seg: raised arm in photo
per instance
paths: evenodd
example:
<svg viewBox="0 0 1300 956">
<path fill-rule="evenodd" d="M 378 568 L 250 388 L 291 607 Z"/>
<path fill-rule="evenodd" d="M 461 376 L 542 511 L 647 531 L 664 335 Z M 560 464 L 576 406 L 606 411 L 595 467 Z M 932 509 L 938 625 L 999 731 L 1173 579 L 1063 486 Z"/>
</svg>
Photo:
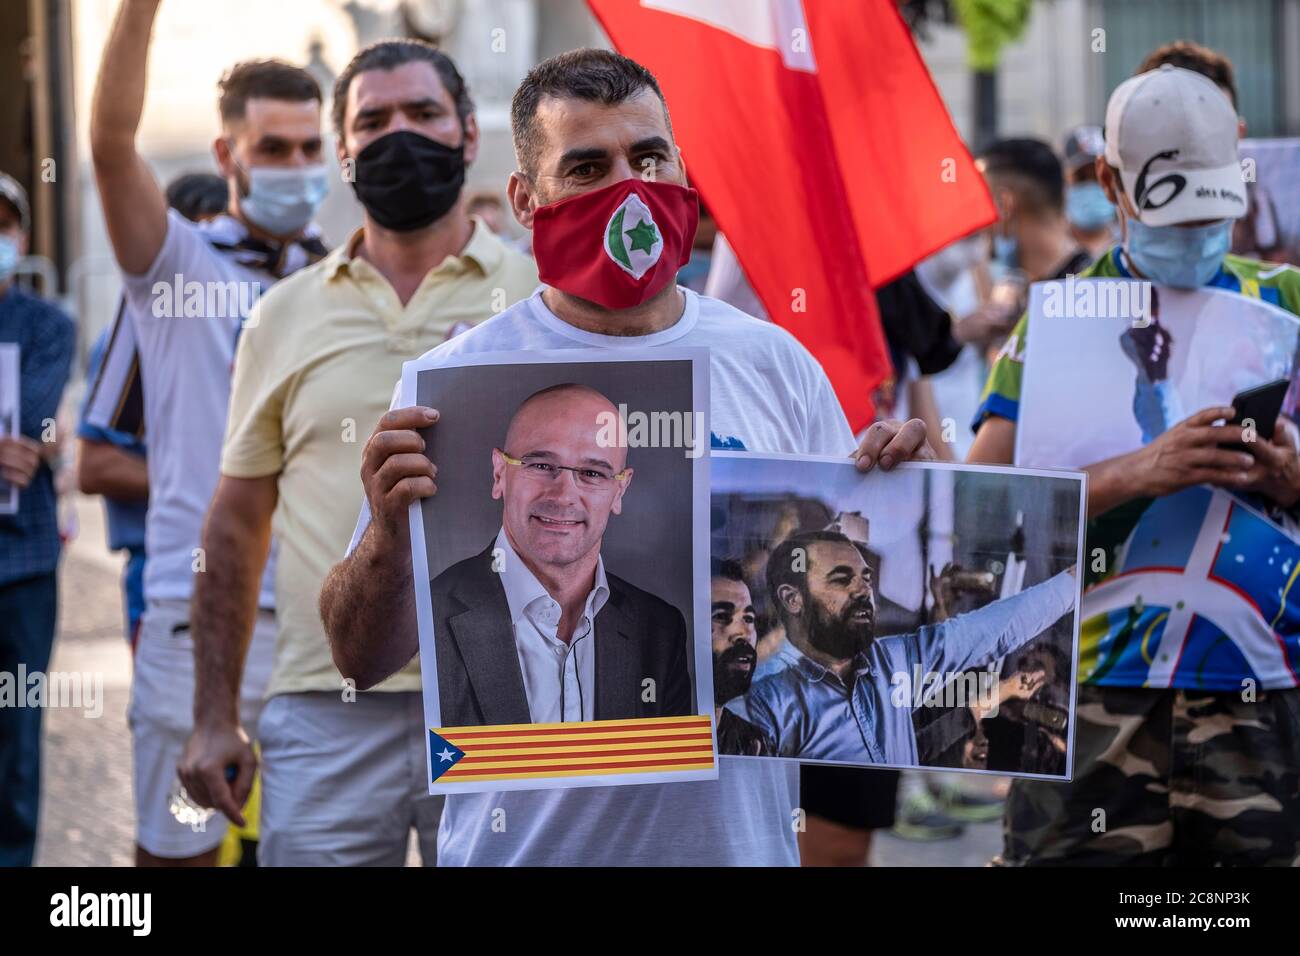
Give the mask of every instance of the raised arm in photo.
<svg viewBox="0 0 1300 956">
<path fill-rule="evenodd" d="M 976 610 L 950 618 L 939 625 L 922 628 L 917 635 L 922 667 L 927 673 L 950 674 L 982 666 L 1012 652 L 1045 631 L 1074 608 L 1077 591 L 1076 571 L 1073 567 L 1013 596 L 994 601 Z"/>
</svg>

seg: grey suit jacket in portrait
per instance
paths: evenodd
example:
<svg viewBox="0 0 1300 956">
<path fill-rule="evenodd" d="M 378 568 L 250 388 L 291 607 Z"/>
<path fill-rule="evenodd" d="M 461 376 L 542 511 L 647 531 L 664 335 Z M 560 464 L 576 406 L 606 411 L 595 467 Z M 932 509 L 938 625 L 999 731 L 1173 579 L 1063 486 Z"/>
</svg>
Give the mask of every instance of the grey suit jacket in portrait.
<svg viewBox="0 0 1300 956">
<path fill-rule="evenodd" d="M 449 567 L 430 582 L 442 727 L 531 723 L 531 717 L 504 586 L 493 568 L 492 543 L 484 551 Z M 689 649 L 684 618 L 678 608 L 606 571 L 610 596 L 595 618 L 595 720 L 692 715 L 688 660 Z M 644 679 L 655 681 L 655 701 L 642 701 Z"/>
</svg>

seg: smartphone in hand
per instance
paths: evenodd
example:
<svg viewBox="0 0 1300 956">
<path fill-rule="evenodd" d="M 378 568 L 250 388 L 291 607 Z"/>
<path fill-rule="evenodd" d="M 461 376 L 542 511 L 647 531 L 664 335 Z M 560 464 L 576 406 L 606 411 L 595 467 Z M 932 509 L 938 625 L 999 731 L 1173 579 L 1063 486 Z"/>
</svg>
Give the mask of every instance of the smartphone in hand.
<svg viewBox="0 0 1300 956">
<path fill-rule="evenodd" d="M 1266 442 L 1272 439 L 1276 422 L 1281 412 L 1282 405 L 1290 384 L 1290 380 L 1283 378 L 1241 391 L 1233 399 L 1231 403 L 1235 410 L 1234 418 L 1227 424 L 1242 425 L 1248 421 L 1253 422 L 1256 434 Z M 1227 443 L 1223 447 L 1249 452 L 1248 443 Z"/>
</svg>

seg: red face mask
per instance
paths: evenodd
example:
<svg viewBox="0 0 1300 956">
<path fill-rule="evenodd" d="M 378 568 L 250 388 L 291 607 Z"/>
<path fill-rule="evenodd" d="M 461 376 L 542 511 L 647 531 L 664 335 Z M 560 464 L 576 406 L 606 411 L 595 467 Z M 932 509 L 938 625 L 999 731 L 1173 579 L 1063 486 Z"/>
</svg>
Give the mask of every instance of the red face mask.
<svg viewBox="0 0 1300 956">
<path fill-rule="evenodd" d="M 548 204 L 535 210 L 532 245 L 541 281 L 562 291 L 593 302 L 613 311 L 638 306 L 662 290 L 688 261 L 698 222 L 698 197 L 695 190 L 673 184 L 630 178 L 600 189 Z"/>
</svg>

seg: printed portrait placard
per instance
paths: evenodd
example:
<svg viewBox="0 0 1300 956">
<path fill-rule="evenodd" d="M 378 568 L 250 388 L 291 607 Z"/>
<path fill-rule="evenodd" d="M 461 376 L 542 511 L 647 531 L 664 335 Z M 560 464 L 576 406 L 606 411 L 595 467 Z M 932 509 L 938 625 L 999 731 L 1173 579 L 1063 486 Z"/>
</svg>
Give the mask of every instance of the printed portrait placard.
<svg viewBox="0 0 1300 956">
<path fill-rule="evenodd" d="M 402 402 L 438 408 L 440 420 L 425 431 L 426 453 L 437 467 L 437 493 L 411 508 L 411 532 L 431 793 L 446 793 L 675 782 L 716 778 L 708 631 L 708 359 L 705 350 L 656 348 L 582 357 L 566 352 L 492 353 L 405 364 Z"/>
<path fill-rule="evenodd" d="M 864 766 L 961 770 L 1062 779 L 1071 777 L 1075 674 L 1085 482 L 1082 474 L 932 463 L 910 463 L 863 476 L 852 463 L 838 459 L 714 452 L 712 468 L 711 643 L 720 755 Z"/>
</svg>

